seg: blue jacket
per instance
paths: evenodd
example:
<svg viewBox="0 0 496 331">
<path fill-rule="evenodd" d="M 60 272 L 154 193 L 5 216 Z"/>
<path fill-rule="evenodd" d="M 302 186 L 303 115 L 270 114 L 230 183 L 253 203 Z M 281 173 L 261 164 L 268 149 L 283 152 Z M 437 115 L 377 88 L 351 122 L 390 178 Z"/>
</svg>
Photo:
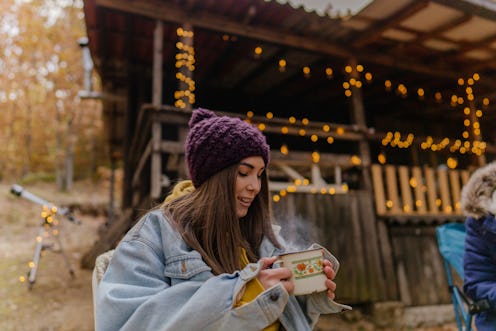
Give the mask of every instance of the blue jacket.
<svg viewBox="0 0 496 331">
<path fill-rule="evenodd" d="M 475 319 L 476 325 L 478 331 L 492 331 L 496 330 L 496 221 L 493 215 L 488 215 L 478 220 L 469 216 L 465 221 L 467 235 L 465 241 L 464 270 L 465 275 L 464 280 L 464 292 L 471 298 L 476 301 L 484 299 L 488 300 L 491 306 L 491 309 L 476 315 Z"/>
<path fill-rule="evenodd" d="M 280 283 L 264 291 L 253 301 L 240 307 L 234 308 L 235 300 L 246 283 L 258 275 L 261 267 L 260 263 L 249 264 L 242 270 L 229 274 L 212 275 L 210 267 L 202 260 L 201 254 L 187 246 L 181 237 L 158 209 L 147 214 L 130 230 L 119 244 L 102 279 L 97 288 L 95 302 L 95 322 L 97 331 L 112 330 L 216 330 L 261 330 L 278 319 L 287 331 L 298 330 L 311 330 L 322 313 L 333 313 L 352 308 L 334 302 L 326 296 L 326 292 L 298 297 L 290 296 Z M 265 237 L 259 251 L 261 257 L 268 257 L 282 253 Z"/>
</svg>

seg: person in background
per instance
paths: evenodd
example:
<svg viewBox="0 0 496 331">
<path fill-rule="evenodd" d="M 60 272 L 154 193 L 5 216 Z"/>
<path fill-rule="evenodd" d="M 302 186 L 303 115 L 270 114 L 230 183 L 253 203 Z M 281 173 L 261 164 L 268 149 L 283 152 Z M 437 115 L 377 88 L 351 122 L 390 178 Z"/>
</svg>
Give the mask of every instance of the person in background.
<svg viewBox="0 0 496 331">
<path fill-rule="evenodd" d="M 189 124 L 190 129 L 185 144 L 185 154 L 191 181 L 180 182 L 160 207 L 147 213 L 126 235 L 117 247 L 96 290 L 95 309 L 96 331 L 108 330 L 311 330 L 316 324 L 320 314 L 340 312 L 352 308 L 334 302 L 336 285 L 333 281 L 336 267 L 329 262 L 334 258 L 325 248 L 324 269 L 328 291 L 299 297 L 292 296 L 294 286 L 289 268 L 271 268 L 278 255 L 284 252 L 284 241 L 278 234 L 279 228 L 272 223 L 269 201 L 267 170 L 269 162 L 269 147 L 263 134 L 253 126 L 237 118 L 218 116 L 206 109 L 196 109 L 192 114 Z"/>
<path fill-rule="evenodd" d="M 462 209 L 467 217 L 465 222 L 466 232 L 464 262 L 464 283 L 463 287 L 465 294 L 486 310 L 476 313 L 475 324 L 478 331 L 496 331 L 496 222 L 495 218 L 496 212 L 496 161 L 474 171 L 472 175 L 462 191 Z"/>
</svg>

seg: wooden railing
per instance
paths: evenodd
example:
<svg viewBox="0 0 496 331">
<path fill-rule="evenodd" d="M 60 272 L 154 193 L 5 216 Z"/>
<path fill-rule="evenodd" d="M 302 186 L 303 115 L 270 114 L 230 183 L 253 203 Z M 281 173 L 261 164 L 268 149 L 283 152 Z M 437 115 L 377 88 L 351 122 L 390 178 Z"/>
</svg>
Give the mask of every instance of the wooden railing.
<svg viewBox="0 0 496 331">
<path fill-rule="evenodd" d="M 443 168 L 415 167 L 373 164 L 371 168 L 376 212 L 378 216 L 411 216 L 462 215 L 460 204 L 461 190 L 468 180 L 469 176 L 469 170 L 452 170 Z"/>
</svg>

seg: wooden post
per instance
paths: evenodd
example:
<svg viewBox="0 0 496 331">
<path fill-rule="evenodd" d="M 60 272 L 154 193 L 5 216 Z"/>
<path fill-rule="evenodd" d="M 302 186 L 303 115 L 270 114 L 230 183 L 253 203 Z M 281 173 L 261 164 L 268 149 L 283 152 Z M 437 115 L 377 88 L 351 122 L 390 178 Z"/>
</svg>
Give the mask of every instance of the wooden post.
<svg viewBox="0 0 496 331">
<path fill-rule="evenodd" d="M 355 123 L 362 131 L 366 131 L 368 129 L 366 123 L 362 92 L 361 88 L 357 88 L 355 84 L 350 87 L 352 93 L 351 98 L 351 112 L 352 118 Z M 364 187 L 367 191 L 372 192 L 372 184 L 370 171 L 369 169 L 371 165 L 370 151 L 367 139 L 363 136 L 359 142 L 359 151 L 362 162 L 362 179 Z M 355 58 L 350 58 L 350 65 L 352 70 L 349 76 L 350 79 L 360 80 L 360 76 L 357 70 L 357 62 Z"/>
<path fill-rule="evenodd" d="M 153 93 L 152 98 L 152 104 L 158 108 L 162 103 L 162 64 L 163 60 L 162 56 L 163 50 L 163 22 L 158 20 L 156 24 L 154 32 L 153 55 L 153 82 L 152 89 Z M 150 199 L 155 199 L 159 198 L 161 193 L 162 161 L 160 145 L 162 137 L 162 129 L 160 121 L 152 121 L 152 144 L 151 167 Z"/>
</svg>

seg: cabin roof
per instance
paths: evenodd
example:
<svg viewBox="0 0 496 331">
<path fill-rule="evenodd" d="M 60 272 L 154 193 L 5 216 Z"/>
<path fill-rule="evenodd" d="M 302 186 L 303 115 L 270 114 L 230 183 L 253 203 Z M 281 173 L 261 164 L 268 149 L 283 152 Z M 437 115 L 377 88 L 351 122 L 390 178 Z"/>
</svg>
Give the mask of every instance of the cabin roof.
<svg viewBox="0 0 496 331">
<path fill-rule="evenodd" d="M 466 130 L 464 108 L 470 106 L 467 88 L 473 88 L 473 108 L 482 110 L 480 121 L 483 139 L 490 143 L 495 141 L 494 121 L 496 50 L 496 4 L 490 1 L 434 0 L 374 0 L 354 15 L 337 14 L 320 9 L 311 10 L 292 1 L 278 0 L 148 0 L 139 1 L 84 0 L 85 14 L 91 54 L 101 78 L 104 91 L 113 94 L 125 94 L 130 102 L 150 102 L 151 98 L 146 89 L 151 89 L 151 82 L 130 90 L 122 89 L 136 78 L 136 72 L 147 72 L 151 78 L 153 55 L 153 33 L 156 20 L 164 21 L 163 67 L 164 71 L 164 104 L 173 104 L 177 86 L 175 60 L 178 27 L 189 24 L 194 28 L 196 106 L 242 113 L 250 111 L 262 116 L 270 111 L 277 117 L 303 117 L 324 122 L 353 123 L 349 110 L 351 102 L 345 95 L 344 83 L 350 82 L 344 68 L 353 62 L 363 66 L 361 89 L 368 127 L 380 132 L 398 132 L 437 137 L 458 137 Z M 111 140 L 117 147 L 125 143 L 125 132 L 117 130 Z M 133 112 L 128 109 L 108 117 L 119 125 L 126 117 L 122 112 Z M 282 58 L 287 62 L 283 71 L 278 64 Z M 373 75 L 370 81 L 363 79 L 365 72 Z M 261 55 L 254 54 L 255 47 L 262 47 Z M 470 86 L 468 79 L 481 77 Z M 309 67 L 309 74 L 303 74 L 303 67 Z M 328 68 L 332 69 L 332 75 L 325 74 Z M 391 89 L 384 85 L 391 81 Z"/>
</svg>

